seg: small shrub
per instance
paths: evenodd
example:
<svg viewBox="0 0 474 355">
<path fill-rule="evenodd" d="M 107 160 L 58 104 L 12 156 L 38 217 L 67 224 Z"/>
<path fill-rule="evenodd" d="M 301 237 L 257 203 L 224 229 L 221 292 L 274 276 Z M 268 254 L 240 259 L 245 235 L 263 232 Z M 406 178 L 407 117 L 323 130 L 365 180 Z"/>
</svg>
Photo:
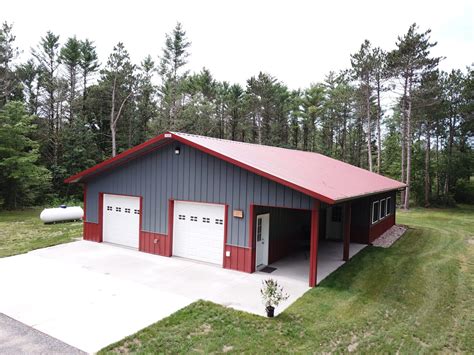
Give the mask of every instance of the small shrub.
<svg viewBox="0 0 474 355">
<path fill-rule="evenodd" d="M 267 314 L 271 309 L 273 317 L 273 309 L 279 305 L 283 301 L 287 300 L 289 296 L 284 290 L 282 286 L 278 284 L 277 280 L 270 279 L 262 281 L 262 287 L 260 291 L 265 308 L 267 310 Z"/>
</svg>

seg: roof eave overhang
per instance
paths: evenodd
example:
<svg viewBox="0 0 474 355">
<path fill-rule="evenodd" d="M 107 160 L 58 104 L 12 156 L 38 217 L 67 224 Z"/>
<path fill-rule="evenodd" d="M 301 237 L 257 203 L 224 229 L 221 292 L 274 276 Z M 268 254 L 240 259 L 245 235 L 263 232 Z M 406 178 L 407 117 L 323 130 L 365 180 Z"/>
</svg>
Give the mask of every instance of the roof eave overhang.
<svg viewBox="0 0 474 355">
<path fill-rule="evenodd" d="M 369 196 L 399 189 L 398 187 L 372 192 L 355 196 L 351 196 L 339 199 L 334 199 L 303 187 L 271 174 L 215 151 L 189 140 L 173 132 L 166 132 L 151 139 L 116 156 L 108 159 L 96 165 L 70 177 L 64 180 L 65 183 L 77 183 L 81 182 L 90 175 L 97 174 L 109 169 L 114 168 L 128 161 L 137 157 L 136 153 L 144 150 L 166 139 L 174 140 L 190 146 L 208 154 L 228 162 L 232 164 L 281 184 L 295 190 L 305 194 L 311 197 L 331 205 Z M 145 154 L 161 147 L 161 144 L 155 148 L 149 149 L 142 154 Z M 407 186 L 400 187 L 403 189 Z"/>
<path fill-rule="evenodd" d="M 406 189 L 407 185 L 405 184 L 404 184 L 399 186 L 371 192 L 366 193 L 358 195 L 337 199 L 335 201 L 336 204 L 347 202 L 349 201 L 372 196 L 379 194 L 388 192 L 393 191 L 402 191 Z"/>
</svg>

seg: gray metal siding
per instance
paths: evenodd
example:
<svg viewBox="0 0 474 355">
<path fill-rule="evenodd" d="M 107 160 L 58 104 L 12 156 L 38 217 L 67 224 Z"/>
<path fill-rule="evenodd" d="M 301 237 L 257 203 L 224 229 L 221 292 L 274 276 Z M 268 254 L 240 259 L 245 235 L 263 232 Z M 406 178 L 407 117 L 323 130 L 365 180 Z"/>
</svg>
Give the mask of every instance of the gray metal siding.
<svg viewBox="0 0 474 355">
<path fill-rule="evenodd" d="M 180 156 L 173 153 L 177 143 L 173 143 L 147 154 L 109 171 L 98 175 L 87 182 L 87 200 L 86 221 L 98 223 L 98 197 L 100 192 L 143 196 L 142 230 L 167 235 L 168 213 L 168 199 L 226 204 L 229 204 L 228 245 L 248 246 L 248 221 L 250 204 L 305 209 L 311 209 L 311 197 L 262 177 L 188 146 L 179 143 L 181 149 Z M 233 209 L 244 210 L 244 219 L 232 218 Z"/>
</svg>

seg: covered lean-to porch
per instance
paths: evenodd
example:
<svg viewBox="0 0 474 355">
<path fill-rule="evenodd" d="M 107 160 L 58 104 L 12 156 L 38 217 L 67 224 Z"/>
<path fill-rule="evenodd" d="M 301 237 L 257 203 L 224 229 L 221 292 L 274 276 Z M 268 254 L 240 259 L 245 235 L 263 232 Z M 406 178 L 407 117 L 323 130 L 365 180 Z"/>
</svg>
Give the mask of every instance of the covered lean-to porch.
<svg viewBox="0 0 474 355">
<path fill-rule="evenodd" d="M 314 286 L 342 265 L 367 245 L 351 241 L 351 202 L 334 205 L 325 204 L 315 200 L 311 210 L 295 209 L 253 205 L 253 215 L 251 219 L 253 233 L 254 269 L 257 273 L 268 274 L 277 279 L 282 278 L 296 279 L 308 282 L 310 287 Z"/>
</svg>

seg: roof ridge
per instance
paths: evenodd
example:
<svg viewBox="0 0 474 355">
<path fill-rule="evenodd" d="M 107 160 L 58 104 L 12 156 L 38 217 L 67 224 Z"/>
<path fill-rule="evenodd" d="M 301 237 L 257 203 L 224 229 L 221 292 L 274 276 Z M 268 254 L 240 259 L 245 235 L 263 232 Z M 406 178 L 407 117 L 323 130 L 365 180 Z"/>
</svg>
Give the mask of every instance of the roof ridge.
<svg viewBox="0 0 474 355">
<path fill-rule="evenodd" d="M 328 156 L 324 154 L 317 152 L 306 151 L 297 149 L 287 148 L 254 143 L 237 141 L 226 139 L 214 137 L 205 136 L 196 134 L 192 134 L 183 132 L 170 132 L 168 133 L 175 134 L 182 136 L 188 136 L 212 140 L 222 141 L 231 143 L 255 146 L 262 148 L 275 149 L 280 149 L 293 152 L 304 153 L 310 155 L 316 155 L 325 159 L 329 161 L 333 161 L 339 164 L 347 165 L 351 167 L 365 172 L 369 172 L 388 179 L 399 182 L 399 181 L 393 178 L 385 176 L 381 174 L 374 171 L 370 171 L 362 167 L 354 165 L 348 162 L 341 160 L 337 158 Z"/>
<path fill-rule="evenodd" d="M 207 139 L 212 140 L 222 141 L 232 143 L 245 145 L 256 146 L 263 148 L 277 149 L 281 149 L 294 152 L 296 151 L 302 153 L 313 154 L 329 158 L 331 158 L 321 153 L 301 150 L 299 149 L 288 148 L 263 144 L 254 143 L 248 142 L 244 142 L 240 141 L 221 138 L 206 136 L 181 132 L 170 131 L 169 133 L 178 135 L 183 136 L 188 136 Z"/>
</svg>

